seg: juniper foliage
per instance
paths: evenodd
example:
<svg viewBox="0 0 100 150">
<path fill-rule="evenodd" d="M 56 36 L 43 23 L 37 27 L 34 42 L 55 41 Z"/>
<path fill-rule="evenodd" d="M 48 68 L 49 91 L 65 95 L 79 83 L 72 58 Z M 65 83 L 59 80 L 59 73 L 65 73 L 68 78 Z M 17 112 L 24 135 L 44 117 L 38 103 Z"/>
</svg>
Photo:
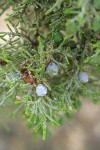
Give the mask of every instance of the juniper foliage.
<svg viewBox="0 0 100 150">
<path fill-rule="evenodd" d="M 93 102 L 95 103 L 100 101 L 100 34 L 99 36 L 100 28 L 100 10 L 99 12 L 100 4 L 100 0 L 79 0 L 75 1 L 71 0 L 7 0 L 0 0 L 0 14 L 2 15 L 4 11 L 10 7 L 12 7 L 12 13 L 8 15 L 6 19 L 9 32 L 0 32 L 0 38 L 3 42 L 0 45 L 0 107 L 4 106 L 12 99 L 17 105 L 17 111 L 15 110 L 16 113 L 22 111 L 25 117 L 27 118 L 29 126 L 34 128 L 34 132 L 39 132 L 43 134 L 43 140 L 46 136 L 46 132 L 50 125 L 60 125 L 62 118 L 70 117 L 71 114 L 75 109 L 80 110 L 81 104 L 80 97 L 90 97 Z M 59 68 L 59 72 L 57 76 L 51 77 L 46 73 L 46 68 L 50 62 L 54 62 Z M 42 97 L 37 96 L 36 91 L 36 86 L 39 84 L 43 84 L 48 90 L 46 95 Z M 78 74 L 82 71 L 88 73 L 89 79 L 89 83 L 82 83 L 79 81 Z"/>
</svg>

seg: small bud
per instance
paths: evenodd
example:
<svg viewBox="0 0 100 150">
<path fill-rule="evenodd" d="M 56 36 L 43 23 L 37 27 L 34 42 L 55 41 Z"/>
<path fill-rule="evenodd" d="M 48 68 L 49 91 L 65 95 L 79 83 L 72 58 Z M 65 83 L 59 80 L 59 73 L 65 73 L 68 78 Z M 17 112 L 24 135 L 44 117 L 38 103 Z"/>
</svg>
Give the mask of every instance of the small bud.
<svg viewBox="0 0 100 150">
<path fill-rule="evenodd" d="M 59 69 L 57 65 L 54 63 L 52 62 L 47 66 L 46 71 L 48 74 L 48 75 L 52 77 L 58 74 Z"/>
<path fill-rule="evenodd" d="M 79 80 L 84 83 L 87 83 L 89 80 L 88 74 L 85 72 L 80 72 L 78 76 Z"/>
<path fill-rule="evenodd" d="M 63 41 L 63 37 L 62 33 L 58 32 L 54 32 L 53 35 L 54 41 L 55 43 L 59 43 Z"/>
<path fill-rule="evenodd" d="M 45 96 L 47 93 L 47 88 L 42 84 L 38 84 L 36 88 L 36 94 L 39 96 Z"/>
</svg>

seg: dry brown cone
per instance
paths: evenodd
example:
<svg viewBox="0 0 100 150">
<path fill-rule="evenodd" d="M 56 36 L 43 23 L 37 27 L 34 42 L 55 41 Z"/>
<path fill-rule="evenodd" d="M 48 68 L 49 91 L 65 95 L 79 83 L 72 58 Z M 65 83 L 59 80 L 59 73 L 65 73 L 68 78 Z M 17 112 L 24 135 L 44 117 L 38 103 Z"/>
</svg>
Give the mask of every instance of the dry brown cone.
<svg viewBox="0 0 100 150">
<path fill-rule="evenodd" d="M 22 79 L 27 83 L 31 83 L 32 84 L 36 83 L 36 79 L 33 78 L 31 72 L 29 71 L 25 68 L 20 70 L 22 71 L 21 72 L 23 75 Z"/>
<path fill-rule="evenodd" d="M 2 60 L 0 60 L 0 65 L 4 66 L 8 63 L 6 61 Z"/>
</svg>

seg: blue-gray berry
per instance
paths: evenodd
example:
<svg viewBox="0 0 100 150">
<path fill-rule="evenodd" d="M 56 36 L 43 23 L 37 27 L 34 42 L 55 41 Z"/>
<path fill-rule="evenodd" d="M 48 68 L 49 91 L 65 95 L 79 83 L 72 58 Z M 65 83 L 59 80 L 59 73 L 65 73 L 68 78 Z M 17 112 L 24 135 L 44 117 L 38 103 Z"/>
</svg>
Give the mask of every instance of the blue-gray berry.
<svg viewBox="0 0 100 150">
<path fill-rule="evenodd" d="M 47 88 L 42 84 L 38 84 L 36 88 L 36 94 L 39 96 L 45 96 L 47 93 Z"/>
<path fill-rule="evenodd" d="M 88 74 L 85 72 L 80 72 L 78 76 L 78 77 L 80 81 L 80 82 L 87 83 L 89 80 Z"/>
<path fill-rule="evenodd" d="M 52 77 L 57 75 L 59 70 L 58 66 L 54 63 L 52 62 L 47 66 L 46 71 L 48 74 L 48 75 Z"/>
<path fill-rule="evenodd" d="M 7 80 L 15 80 L 19 78 L 20 77 L 17 73 L 13 72 L 12 72 L 8 73 L 8 75 L 6 77 Z"/>
</svg>

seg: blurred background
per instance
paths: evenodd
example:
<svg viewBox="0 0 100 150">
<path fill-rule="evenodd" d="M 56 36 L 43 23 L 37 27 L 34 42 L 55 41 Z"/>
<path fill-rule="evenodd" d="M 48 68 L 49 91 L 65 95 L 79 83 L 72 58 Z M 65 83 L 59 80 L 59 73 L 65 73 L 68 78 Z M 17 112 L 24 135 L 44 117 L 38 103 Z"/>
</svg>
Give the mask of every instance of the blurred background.
<svg viewBox="0 0 100 150">
<path fill-rule="evenodd" d="M 8 106 L 7 106 L 3 108 L 0 107 L 0 150 L 100 150 L 100 104 L 95 105 L 90 101 L 92 100 L 82 100 L 82 107 L 80 111 L 80 112 L 75 111 L 71 120 L 67 121 L 60 127 L 53 127 L 52 130 L 52 135 L 49 137 L 44 141 L 39 137 L 36 139 L 33 138 L 34 136 L 31 129 L 27 129 L 25 126 L 25 123 L 21 116 L 17 114 L 18 117 L 14 119 L 8 115 L 8 111 L 10 112 L 12 108 Z M 6 22 L 5 24 L 4 19 L 6 15 L 10 10 L 9 10 L 1 17 L 0 18 L 0 32 L 3 31 L 7 31 Z M 1 40 L 0 43 L 2 42 Z"/>
</svg>

